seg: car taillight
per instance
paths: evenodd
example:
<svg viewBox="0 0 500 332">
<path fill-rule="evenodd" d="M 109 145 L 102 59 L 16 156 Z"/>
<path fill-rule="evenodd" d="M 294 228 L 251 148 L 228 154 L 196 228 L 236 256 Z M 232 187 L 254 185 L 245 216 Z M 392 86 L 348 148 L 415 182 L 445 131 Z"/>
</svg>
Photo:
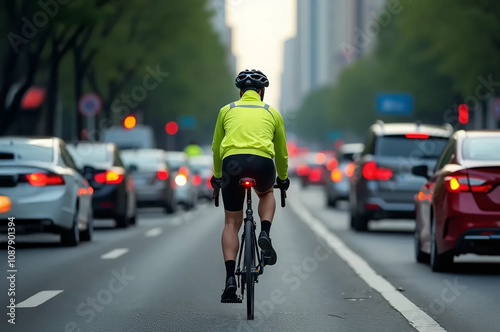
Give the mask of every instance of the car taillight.
<svg viewBox="0 0 500 332">
<path fill-rule="evenodd" d="M 211 183 L 211 179 L 209 176 L 206 181 L 206 185 L 209 189 L 213 189 Z"/>
<path fill-rule="evenodd" d="M 194 185 L 198 186 L 201 185 L 202 181 L 202 177 L 199 175 L 197 174 L 193 176 L 192 180 Z"/>
<path fill-rule="evenodd" d="M 481 178 L 475 177 L 469 177 L 466 175 L 452 175 L 445 177 L 446 188 L 451 192 L 477 192 L 488 193 L 492 188 L 492 184 L 486 184 L 487 180 Z"/>
<path fill-rule="evenodd" d="M 308 176 L 309 180 L 314 182 L 319 181 L 321 180 L 322 174 L 321 170 L 319 168 L 315 168 L 310 171 Z"/>
<path fill-rule="evenodd" d="M 306 176 L 308 175 L 310 171 L 310 167 L 307 165 L 299 165 L 297 168 L 297 175 L 302 176 Z"/>
<path fill-rule="evenodd" d="M 333 182 L 340 182 L 342 180 L 343 176 L 342 171 L 340 169 L 336 168 L 331 173 L 331 178 Z"/>
<path fill-rule="evenodd" d="M 326 165 L 328 170 L 332 171 L 333 170 L 338 167 L 338 162 L 336 158 L 331 158 L 327 163 Z"/>
<path fill-rule="evenodd" d="M 367 180 L 379 180 L 384 181 L 388 180 L 392 177 L 393 173 L 394 172 L 390 169 L 381 167 L 378 167 L 375 161 L 369 161 L 365 163 L 363 167 L 362 172 L 363 177 Z"/>
<path fill-rule="evenodd" d="M 45 186 L 60 185 L 64 185 L 65 183 L 64 178 L 60 175 L 54 174 L 50 174 L 39 172 L 35 173 L 25 175 L 27 180 L 32 186 Z"/>
<path fill-rule="evenodd" d="M 165 170 L 161 170 L 157 171 L 157 175 L 156 173 L 158 179 L 164 181 L 168 179 L 169 175 L 169 173 Z"/>
<path fill-rule="evenodd" d="M 10 211 L 12 204 L 10 199 L 6 196 L 1 196 L 0 194 L 0 213 L 5 213 Z"/>
<path fill-rule="evenodd" d="M 351 177 L 353 176 L 355 168 L 355 166 L 353 162 L 351 162 L 347 164 L 344 170 L 345 175 L 350 178 Z"/>
<path fill-rule="evenodd" d="M 99 183 L 112 184 L 118 184 L 122 182 L 123 178 L 123 174 L 118 173 L 114 171 L 105 171 L 107 172 L 98 173 L 94 175 L 94 180 Z"/>
</svg>

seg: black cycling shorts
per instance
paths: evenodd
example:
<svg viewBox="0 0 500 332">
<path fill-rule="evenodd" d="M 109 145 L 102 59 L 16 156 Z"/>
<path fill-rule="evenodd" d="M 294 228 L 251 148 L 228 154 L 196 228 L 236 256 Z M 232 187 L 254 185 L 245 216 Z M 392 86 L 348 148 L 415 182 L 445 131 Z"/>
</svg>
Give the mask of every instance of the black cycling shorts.
<svg viewBox="0 0 500 332">
<path fill-rule="evenodd" d="M 276 171 L 274 163 L 272 159 L 255 155 L 247 154 L 241 154 L 237 155 L 232 155 L 224 158 L 222 162 L 222 196 L 225 210 L 232 211 L 242 211 L 245 198 L 245 191 L 243 187 L 239 185 L 240 178 L 249 177 L 255 179 L 256 183 L 255 190 L 259 192 L 264 192 L 273 187 L 276 176 Z"/>
</svg>

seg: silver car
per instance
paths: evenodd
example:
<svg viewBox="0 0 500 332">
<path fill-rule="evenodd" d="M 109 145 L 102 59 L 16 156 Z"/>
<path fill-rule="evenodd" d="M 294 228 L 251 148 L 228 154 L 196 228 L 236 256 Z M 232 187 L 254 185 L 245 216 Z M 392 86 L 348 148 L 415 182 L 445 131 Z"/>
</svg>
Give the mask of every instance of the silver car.
<svg viewBox="0 0 500 332">
<path fill-rule="evenodd" d="M 158 149 L 138 149 L 136 150 L 124 150 L 120 152 L 122 160 L 134 179 L 135 186 L 137 191 L 137 203 L 140 207 L 147 206 L 156 206 L 163 207 L 166 213 L 174 213 L 177 209 L 177 201 L 174 193 L 173 182 L 174 184 L 173 172 L 168 166 L 166 162 L 166 155 L 164 150 Z"/>
<path fill-rule="evenodd" d="M 167 164 L 173 173 L 174 184 L 174 194 L 178 202 L 188 209 L 193 208 L 197 203 L 198 194 L 197 189 L 193 181 L 193 175 L 188 164 L 187 156 L 184 152 L 176 151 L 167 151 L 166 156 Z"/>
<path fill-rule="evenodd" d="M 93 190 L 78 170 L 63 141 L 57 138 L 1 137 L 0 142 L 0 193 L 9 203 L 0 210 L 0 220 L 14 219 L 16 233 L 48 232 L 60 234 L 62 244 L 75 247 L 81 240 L 91 241 L 93 233 L 93 221 L 92 202 Z M 2 223 L 0 230 L 5 233 L 7 224 Z"/>
<path fill-rule="evenodd" d="M 354 156 L 360 154 L 365 146 L 360 143 L 353 143 L 351 144 L 344 144 L 337 151 L 335 156 L 336 166 L 331 169 L 328 169 L 328 173 L 325 179 L 325 189 L 327 205 L 334 208 L 339 200 L 349 200 L 349 181 L 354 172 Z"/>
<path fill-rule="evenodd" d="M 202 155 L 198 156 L 193 156 L 188 158 L 189 167 L 193 174 L 193 182 L 197 189 L 199 198 L 211 200 L 212 199 L 213 189 L 210 183 L 210 180 L 213 174 L 213 159 L 212 155 Z"/>
</svg>

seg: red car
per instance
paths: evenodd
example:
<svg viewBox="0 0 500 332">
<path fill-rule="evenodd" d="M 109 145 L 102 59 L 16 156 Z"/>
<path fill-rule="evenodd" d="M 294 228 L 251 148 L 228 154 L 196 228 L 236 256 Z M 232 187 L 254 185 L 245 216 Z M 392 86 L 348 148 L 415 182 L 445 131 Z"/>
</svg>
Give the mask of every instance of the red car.
<svg viewBox="0 0 500 332">
<path fill-rule="evenodd" d="M 459 130 L 450 138 L 430 176 L 426 165 L 417 166 L 412 169 L 413 174 L 424 176 L 429 179 L 415 198 L 416 219 L 415 240 L 415 253 L 417 262 L 425 262 L 429 260 L 433 271 L 445 271 L 451 267 L 454 256 L 469 253 L 484 255 L 500 255 L 500 131 L 469 131 Z"/>
</svg>

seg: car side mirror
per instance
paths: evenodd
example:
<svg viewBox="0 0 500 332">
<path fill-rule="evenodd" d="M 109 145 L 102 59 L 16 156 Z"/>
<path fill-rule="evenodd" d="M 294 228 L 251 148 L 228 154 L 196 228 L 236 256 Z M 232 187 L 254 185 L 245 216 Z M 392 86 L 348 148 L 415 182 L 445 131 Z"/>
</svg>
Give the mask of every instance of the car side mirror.
<svg viewBox="0 0 500 332">
<path fill-rule="evenodd" d="M 361 153 L 354 153 L 352 156 L 353 163 L 354 162 L 358 162 L 356 161 L 360 160 L 361 156 Z"/>
<path fill-rule="evenodd" d="M 138 166 L 135 164 L 130 164 L 127 169 L 129 169 L 127 170 L 133 172 L 138 170 Z"/>
<path fill-rule="evenodd" d="M 413 175 L 425 177 L 427 179 L 431 178 L 430 177 L 428 173 L 428 166 L 426 165 L 420 165 L 418 166 L 413 166 L 411 170 Z"/>
</svg>

